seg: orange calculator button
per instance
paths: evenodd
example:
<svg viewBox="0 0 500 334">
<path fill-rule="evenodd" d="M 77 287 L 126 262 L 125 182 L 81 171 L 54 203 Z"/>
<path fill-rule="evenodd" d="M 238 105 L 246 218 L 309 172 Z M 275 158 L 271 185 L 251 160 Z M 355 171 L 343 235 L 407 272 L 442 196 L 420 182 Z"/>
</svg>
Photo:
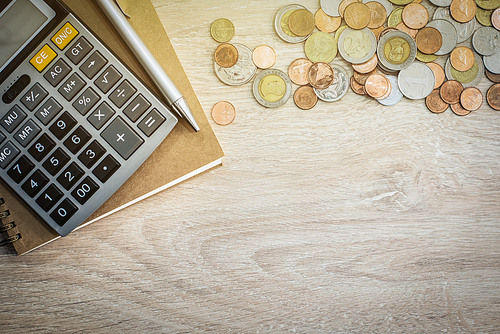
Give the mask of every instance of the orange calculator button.
<svg viewBox="0 0 500 334">
<path fill-rule="evenodd" d="M 42 72 L 45 68 L 57 55 L 55 51 L 54 51 L 46 44 L 30 61 L 31 64 L 40 72 Z"/>
<path fill-rule="evenodd" d="M 79 33 L 68 21 L 51 39 L 51 41 L 61 50 L 63 50 Z"/>
</svg>

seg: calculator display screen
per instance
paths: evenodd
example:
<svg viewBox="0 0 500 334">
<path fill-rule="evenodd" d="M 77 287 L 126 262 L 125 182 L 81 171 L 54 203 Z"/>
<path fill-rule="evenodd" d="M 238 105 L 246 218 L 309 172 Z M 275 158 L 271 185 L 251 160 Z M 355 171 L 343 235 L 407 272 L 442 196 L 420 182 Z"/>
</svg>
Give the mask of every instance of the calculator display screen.
<svg viewBox="0 0 500 334">
<path fill-rule="evenodd" d="M 9 63 L 55 16 L 56 12 L 42 0 L 12 0 L 0 12 L 0 71 L 2 71 Z"/>
</svg>

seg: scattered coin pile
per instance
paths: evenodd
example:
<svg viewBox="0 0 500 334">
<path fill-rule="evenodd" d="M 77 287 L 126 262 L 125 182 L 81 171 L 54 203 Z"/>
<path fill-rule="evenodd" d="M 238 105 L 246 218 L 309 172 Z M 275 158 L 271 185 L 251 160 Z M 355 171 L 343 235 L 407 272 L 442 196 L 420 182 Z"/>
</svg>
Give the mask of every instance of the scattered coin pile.
<svg viewBox="0 0 500 334">
<path fill-rule="evenodd" d="M 242 85 L 254 79 L 252 88 L 255 98 L 261 105 L 271 108 L 282 106 L 292 96 L 292 83 L 299 86 L 293 95 L 294 102 L 301 109 L 312 109 L 321 100 L 327 102 L 337 101 L 345 95 L 350 87 L 354 93 L 371 97 L 383 105 L 394 105 L 404 97 L 411 99 L 424 99 L 429 110 L 439 114 L 450 107 L 455 114 L 463 116 L 480 108 L 483 102 L 483 94 L 476 86 L 485 75 L 494 84 L 487 90 L 486 100 L 493 109 L 500 110 L 500 0 L 429 0 L 431 4 L 422 5 L 419 0 L 320 0 L 320 8 L 315 14 L 299 4 L 290 4 L 280 8 L 275 17 L 275 29 L 280 38 L 289 43 L 304 43 L 305 58 L 294 59 L 288 68 L 288 74 L 273 67 L 277 55 L 270 46 L 260 45 L 252 51 L 244 45 L 229 43 L 235 32 L 233 24 L 227 19 L 216 20 L 211 27 L 211 36 L 221 43 L 215 52 L 215 73 L 222 82 L 228 85 Z M 331 62 L 339 55 L 352 66 L 353 74 L 351 78 L 343 68 Z M 215 121 L 219 108 L 214 107 L 212 113 Z M 428 13 L 433 11 L 432 20 Z M 256 75 L 258 67 L 261 71 Z"/>
</svg>

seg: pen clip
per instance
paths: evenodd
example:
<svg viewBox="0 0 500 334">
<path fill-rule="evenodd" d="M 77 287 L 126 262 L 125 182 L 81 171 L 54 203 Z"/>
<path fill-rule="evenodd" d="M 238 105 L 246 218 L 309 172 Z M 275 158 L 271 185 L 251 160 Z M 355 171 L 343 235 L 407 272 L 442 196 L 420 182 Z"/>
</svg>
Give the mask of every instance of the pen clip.
<svg viewBox="0 0 500 334">
<path fill-rule="evenodd" d="M 125 13 L 120 4 L 118 1 L 119 0 L 114 0 L 114 1 L 120 10 L 127 19 L 128 19 L 132 18 L 126 13 Z"/>
</svg>

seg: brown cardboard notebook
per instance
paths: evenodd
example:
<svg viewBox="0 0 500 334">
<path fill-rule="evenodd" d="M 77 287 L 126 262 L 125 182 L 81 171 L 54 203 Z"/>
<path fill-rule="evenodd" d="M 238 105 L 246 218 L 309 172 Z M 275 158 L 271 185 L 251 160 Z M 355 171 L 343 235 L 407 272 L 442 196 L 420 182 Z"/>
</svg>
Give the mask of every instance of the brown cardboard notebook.
<svg viewBox="0 0 500 334">
<path fill-rule="evenodd" d="M 80 227 L 87 225 L 104 216 L 108 215 L 166 188 L 222 163 L 223 152 L 176 54 L 150 1 L 144 0 L 119 0 L 120 4 L 125 12 L 131 16 L 130 22 L 186 98 L 201 129 L 199 132 L 195 132 L 186 121 L 181 119 L 166 139 L 126 183 L 84 223 Z M 9 210 L 9 215 L 1 220 L 4 225 L 14 220 L 16 227 L 8 231 L 9 237 L 19 234 L 22 238 L 13 243 L 18 256 L 58 238 L 58 234 L 54 232 L 18 197 L 1 181 L 0 186 L 0 197 L 6 202 L 0 205 L 0 213 Z M 152 83 L 116 32 L 105 18 L 93 1 L 87 0 L 62 0 L 85 23 L 140 77 L 158 94 Z"/>
</svg>

